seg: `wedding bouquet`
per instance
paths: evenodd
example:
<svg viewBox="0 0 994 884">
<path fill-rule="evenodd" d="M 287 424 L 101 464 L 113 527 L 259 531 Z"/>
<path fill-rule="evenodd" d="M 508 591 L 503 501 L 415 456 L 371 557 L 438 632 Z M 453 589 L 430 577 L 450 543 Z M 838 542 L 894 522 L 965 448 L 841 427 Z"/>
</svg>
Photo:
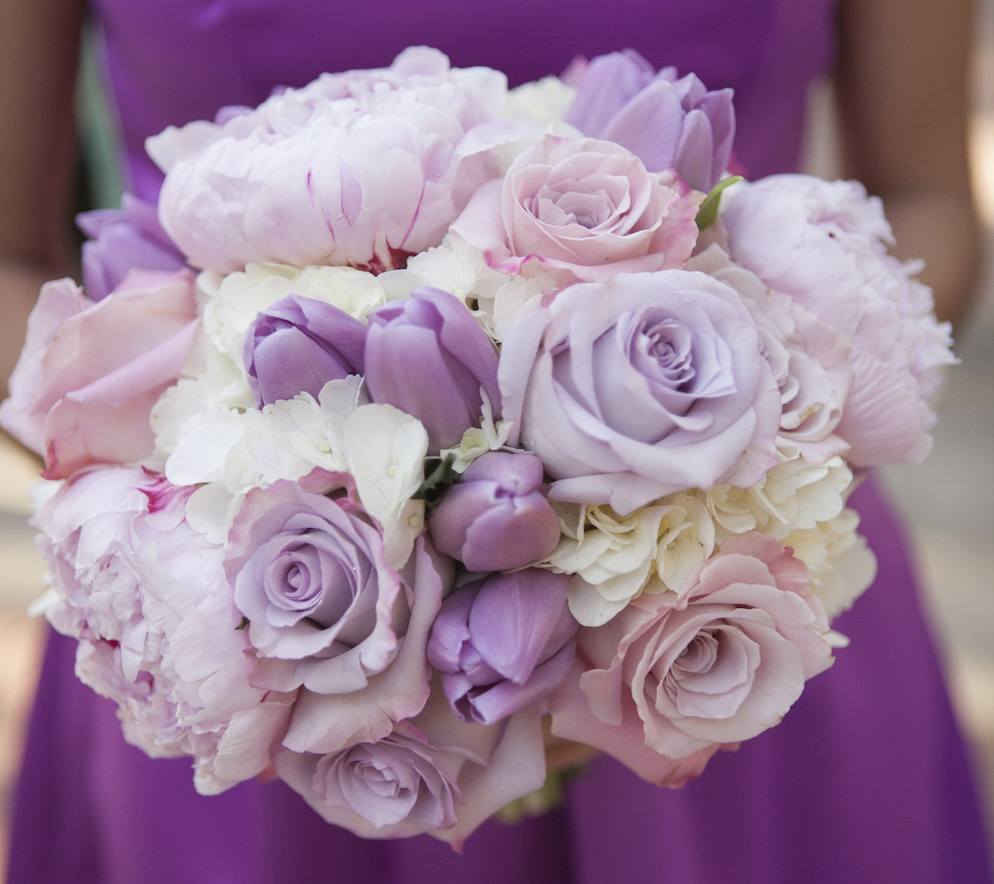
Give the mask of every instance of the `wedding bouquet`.
<svg viewBox="0 0 994 884">
<path fill-rule="evenodd" d="M 324 75 L 309 85 L 151 138 L 147 149 L 166 174 L 158 207 L 127 196 L 122 209 L 83 215 L 85 291 L 66 278 L 43 287 L 1 417 L 5 429 L 46 458 L 34 516 L 52 585 L 38 605 L 58 631 L 78 638 L 77 675 L 117 704 L 126 739 L 157 757 L 193 756 L 196 789 L 210 795 L 256 775 L 282 778 L 328 821 L 378 839 L 428 833 L 458 846 L 485 818 L 544 784 L 543 730 L 613 755 L 646 780 L 675 787 L 700 774 L 711 755 L 774 726 L 845 641 L 828 624 L 871 583 L 875 565 L 846 503 L 856 469 L 925 457 L 941 368 L 951 361 L 948 326 L 935 323 L 930 292 L 886 250 L 893 240 L 879 203 L 858 184 L 786 174 L 748 184 L 732 174 L 733 96 L 624 52 L 577 64 L 565 75 L 507 91 L 504 76 L 488 68 L 452 69 L 438 51 L 413 47 L 386 69 Z"/>
</svg>

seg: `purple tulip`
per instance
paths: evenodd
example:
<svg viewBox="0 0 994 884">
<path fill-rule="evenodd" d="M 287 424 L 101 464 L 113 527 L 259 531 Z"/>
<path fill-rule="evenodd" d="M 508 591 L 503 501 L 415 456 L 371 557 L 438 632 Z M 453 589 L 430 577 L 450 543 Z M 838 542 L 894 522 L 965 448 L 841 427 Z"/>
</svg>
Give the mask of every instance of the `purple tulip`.
<svg viewBox="0 0 994 884">
<path fill-rule="evenodd" d="M 174 271 L 186 266 L 186 259 L 159 225 L 155 205 L 127 193 L 122 197 L 122 209 L 104 209 L 83 213 L 76 217 L 77 225 L 90 240 L 82 245 L 83 279 L 88 294 L 93 301 L 99 301 L 116 288 L 132 269 Z"/>
<path fill-rule="evenodd" d="M 306 392 L 316 397 L 328 381 L 363 373 L 363 354 L 366 330 L 363 324 L 340 309 L 327 303 L 293 294 L 279 300 L 257 315 L 246 335 L 243 358 L 249 384 L 259 408 L 277 401 L 291 399 L 299 393 Z"/>
<path fill-rule="evenodd" d="M 548 696 L 566 677 L 572 665 L 578 625 L 566 606 L 570 576 L 534 568 L 507 574 L 496 574 L 463 586 L 444 601 L 434 623 L 427 650 L 428 661 L 441 673 L 442 689 L 453 710 L 462 721 L 492 724 Z"/>
<path fill-rule="evenodd" d="M 498 571 L 515 569 L 544 558 L 556 548 L 560 535 L 557 516 L 540 489 L 543 482 L 543 465 L 534 455 L 490 452 L 477 459 L 464 472 L 459 483 L 448 490 L 429 520 L 430 531 L 438 549 L 461 561 L 472 571 Z"/>
<path fill-rule="evenodd" d="M 486 392 L 497 416 L 500 403 L 497 375 L 498 357 L 487 335 L 465 305 L 451 294 L 432 288 L 423 288 L 413 292 L 409 300 L 391 302 L 376 309 L 369 317 L 365 355 L 366 385 L 372 402 L 390 404 L 419 419 L 429 435 L 429 453 L 458 445 L 464 432 L 477 424 L 482 412 L 481 386 Z"/>
<path fill-rule="evenodd" d="M 590 62 L 579 84 L 576 99 L 565 119 L 586 135 L 618 143 L 636 154 L 650 171 L 658 172 L 671 167 L 694 189 L 707 192 L 715 185 L 728 166 L 735 132 L 735 120 L 731 89 L 709 91 L 693 73 L 677 80 L 675 68 L 669 67 L 655 73 L 651 65 L 635 51 L 599 56 Z"/>
</svg>

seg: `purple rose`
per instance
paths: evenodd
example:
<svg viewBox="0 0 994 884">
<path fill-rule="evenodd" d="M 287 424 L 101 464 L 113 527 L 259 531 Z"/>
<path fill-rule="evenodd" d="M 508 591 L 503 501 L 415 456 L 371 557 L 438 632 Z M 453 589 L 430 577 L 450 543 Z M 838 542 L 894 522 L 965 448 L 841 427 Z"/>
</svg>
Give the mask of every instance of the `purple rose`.
<svg viewBox="0 0 994 884">
<path fill-rule="evenodd" d="M 76 220 L 79 227 L 90 240 L 82 245 L 82 264 L 84 284 L 88 295 L 94 301 L 99 301 L 116 288 L 132 269 L 160 271 L 176 271 L 186 266 L 185 258 L 159 224 L 155 205 L 125 192 L 122 198 L 122 209 L 102 209 L 80 214 Z"/>
<path fill-rule="evenodd" d="M 498 574 L 463 586 L 445 600 L 435 622 L 427 650 L 429 662 L 442 673 L 442 688 L 454 712 L 463 721 L 491 724 L 547 696 L 563 682 L 573 662 L 577 624 L 567 607 L 570 576 L 534 568 L 507 574 Z"/>
<path fill-rule="evenodd" d="M 500 409 L 500 396 L 497 381 L 497 355 L 488 336 L 466 306 L 451 294 L 431 288 L 413 291 L 409 300 L 391 302 L 373 311 L 369 316 L 365 355 L 366 383 L 372 402 L 390 404 L 421 421 L 429 435 L 429 453 L 458 445 L 464 432 L 478 423 L 484 403 L 479 388 L 485 389 L 497 417 Z"/>
<path fill-rule="evenodd" d="M 543 482 L 543 468 L 540 460 L 532 455 L 495 452 L 485 454 L 473 462 L 462 475 L 459 483 L 448 490 L 429 519 L 430 530 L 438 550 L 462 561 L 470 571 L 498 571 L 518 568 L 541 559 L 550 554 L 558 543 L 560 533 L 557 515 L 540 489 Z"/>
<path fill-rule="evenodd" d="M 481 823 L 512 801 L 538 789 L 546 778 L 539 706 L 530 706 L 494 727 L 457 721 L 436 686 L 423 711 L 411 721 L 400 722 L 380 740 L 366 740 L 332 752 L 280 751 L 273 760 L 278 775 L 325 820 L 366 838 L 396 838 L 426 833 L 451 844 L 457 850 Z"/>
<path fill-rule="evenodd" d="M 587 135 L 618 143 L 636 154 L 649 170 L 656 172 L 672 167 L 694 189 L 708 193 L 728 167 L 735 131 L 735 120 L 731 89 L 709 91 L 693 73 L 677 80 L 675 67 L 664 68 L 657 74 L 649 63 L 636 52 L 629 50 L 595 58 L 587 67 L 579 83 L 577 96 L 565 120 Z"/>
<path fill-rule="evenodd" d="M 243 358 L 249 384 L 259 408 L 279 400 L 287 400 L 302 392 L 308 392 L 316 398 L 327 381 L 363 373 L 363 353 L 366 329 L 362 323 L 333 305 L 313 299 L 293 294 L 277 301 L 257 316 L 247 331 Z"/>
<path fill-rule="evenodd" d="M 389 826 L 404 824 L 415 832 L 452 827 L 456 823 L 455 804 L 463 800 L 455 781 L 459 770 L 465 760 L 457 750 L 436 748 L 428 744 L 423 735 L 409 724 L 401 723 L 395 732 L 375 743 L 363 743 L 323 756 L 309 754 L 281 757 L 281 771 L 294 787 L 301 781 L 310 780 L 304 797 L 321 800 L 319 813 L 331 822 L 356 817 L 378 832 Z M 307 777 L 301 777 L 302 768 L 306 769 Z"/>
<path fill-rule="evenodd" d="M 708 488 L 720 481 L 749 488 L 776 462 L 775 438 L 780 424 L 780 394 L 771 367 L 763 356 L 759 332 L 745 304 L 733 289 L 701 273 L 673 270 L 647 274 L 622 274 L 605 284 L 579 284 L 564 290 L 547 307 L 522 317 L 510 328 L 501 353 L 500 376 L 505 419 L 515 421 L 524 445 L 542 459 L 546 472 L 558 480 L 549 491 L 550 498 L 585 503 L 609 503 L 622 516 L 662 495 L 690 487 Z"/>
<path fill-rule="evenodd" d="M 229 536 L 225 568 L 233 585 L 236 605 L 249 621 L 249 638 L 261 656 L 293 661 L 293 675 L 284 690 L 301 685 L 320 693 L 347 693 L 364 687 L 369 676 L 384 669 L 395 658 L 401 636 L 395 625 L 409 618 L 409 606 L 401 575 L 384 561 L 381 532 L 353 497 L 350 477 L 328 473 L 328 484 L 319 491 L 339 491 L 335 499 L 303 489 L 299 483 L 280 480 L 265 488 L 250 490 L 236 517 Z"/>
</svg>

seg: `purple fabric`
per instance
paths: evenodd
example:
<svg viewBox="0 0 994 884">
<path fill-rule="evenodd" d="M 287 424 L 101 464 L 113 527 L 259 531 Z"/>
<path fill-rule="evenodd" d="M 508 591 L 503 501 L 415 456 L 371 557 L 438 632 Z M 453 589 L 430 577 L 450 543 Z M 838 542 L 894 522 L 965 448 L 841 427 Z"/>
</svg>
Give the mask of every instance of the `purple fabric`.
<svg viewBox="0 0 994 884">
<path fill-rule="evenodd" d="M 782 725 L 749 742 L 737 753 L 717 756 L 700 779 L 677 792 L 649 786 L 607 758 L 572 786 L 565 808 L 510 828 L 491 821 L 471 837 L 461 858 L 432 838 L 370 843 L 327 825 L 281 783 L 246 783 L 217 798 L 198 797 L 186 761 L 153 761 L 123 742 L 111 705 L 74 680 L 72 642 L 57 636 L 49 642 L 17 797 L 8 884 L 176 884 L 367 884 L 499 884 L 635 884 L 646 881 L 710 884 L 880 883 L 979 884 L 990 881 L 981 821 L 963 744 L 953 720 L 898 525 L 871 481 L 852 497 L 881 564 L 879 580 L 836 626 L 853 640 L 832 669 L 812 680 Z M 827 68 L 831 52 L 833 0 L 628 0 L 609 9 L 591 0 L 503 0 L 499 3 L 429 0 L 377 4 L 320 0 L 93 0 L 104 25 L 134 190 L 154 199 L 159 176 L 140 152 L 143 139 L 168 125 L 212 116 L 220 105 L 259 103 L 275 84 L 301 85 L 321 71 L 385 65 L 405 44 L 423 42 L 443 48 L 458 66 L 482 62 L 509 71 L 514 84 L 563 69 L 576 52 L 593 55 L 632 45 L 657 67 L 674 63 L 683 74 L 694 70 L 711 90 L 733 85 L 739 126 L 736 156 L 753 178 L 796 165 L 803 98 L 810 78 Z"/>
<path fill-rule="evenodd" d="M 476 3 L 447 0 L 367 3 L 360 0 L 172 0 L 91 0 L 107 36 L 107 66 L 116 91 L 133 193 L 154 200 L 159 186 L 159 173 L 143 151 L 144 139 L 168 126 L 213 117 L 221 105 L 256 105 L 266 98 L 275 85 L 302 86 L 322 72 L 386 65 L 407 45 L 426 44 L 446 51 L 455 66 L 488 65 L 507 72 L 512 85 L 562 72 L 577 54 L 590 57 L 628 47 L 636 49 L 656 68 L 674 64 L 681 76 L 694 71 L 709 89 L 734 88 L 738 130 L 735 153 L 750 179 L 795 167 L 797 160 L 804 98 L 811 79 L 829 68 L 835 0 L 757 0 L 626 0 L 609 8 L 590 0 L 506 0 Z"/>
</svg>

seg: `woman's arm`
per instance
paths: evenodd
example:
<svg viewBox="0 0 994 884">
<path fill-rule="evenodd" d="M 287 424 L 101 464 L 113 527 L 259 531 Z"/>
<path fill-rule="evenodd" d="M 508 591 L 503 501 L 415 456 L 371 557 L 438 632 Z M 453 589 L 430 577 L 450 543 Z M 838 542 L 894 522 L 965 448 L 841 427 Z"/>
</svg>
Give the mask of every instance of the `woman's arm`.
<svg viewBox="0 0 994 884">
<path fill-rule="evenodd" d="M 70 196 L 75 150 L 73 96 L 83 4 L 80 0 L 8 0 L 0 4 L 0 209 L 0 303 L 4 312 L 0 328 L 0 383 L 5 382 L 18 358 L 28 315 L 43 281 L 69 273 L 72 266 L 70 243 Z"/>
<path fill-rule="evenodd" d="M 973 6 L 969 0 L 841 0 L 840 51 L 836 78 L 845 176 L 861 179 L 870 192 L 881 196 L 898 241 L 897 253 L 901 258 L 924 257 L 927 266 L 920 278 L 934 289 L 938 317 L 956 322 L 964 316 L 974 293 L 981 255 L 981 232 L 972 201 L 967 151 Z"/>
</svg>

